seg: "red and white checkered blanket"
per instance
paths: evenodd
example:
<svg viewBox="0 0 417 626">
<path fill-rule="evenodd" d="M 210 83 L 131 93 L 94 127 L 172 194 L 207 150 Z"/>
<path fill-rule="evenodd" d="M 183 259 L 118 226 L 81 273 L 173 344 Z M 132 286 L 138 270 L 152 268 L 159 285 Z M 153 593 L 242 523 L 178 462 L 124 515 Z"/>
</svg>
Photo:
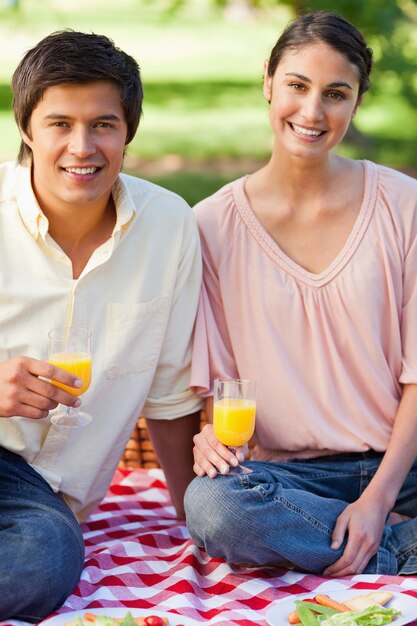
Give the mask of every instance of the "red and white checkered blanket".
<svg viewBox="0 0 417 626">
<path fill-rule="evenodd" d="M 161 470 L 118 470 L 106 497 L 100 506 L 83 527 L 86 546 L 86 563 L 79 585 L 58 613 L 95 608 L 124 607 L 128 609 L 153 609 L 187 617 L 203 623 L 217 625 L 266 625 L 264 615 L 274 601 L 292 594 L 350 588 L 371 589 L 401 587 L 404 593 L 417 597 L 417 577 L 369 576 L 360 575 L 336 580 L 275 568 L 253 568 L 232 566 L 220 559 L 212 559 L 203 551 L 196 547 L 190 538 L 185 523 L 176 519 Z"/>
</svg>

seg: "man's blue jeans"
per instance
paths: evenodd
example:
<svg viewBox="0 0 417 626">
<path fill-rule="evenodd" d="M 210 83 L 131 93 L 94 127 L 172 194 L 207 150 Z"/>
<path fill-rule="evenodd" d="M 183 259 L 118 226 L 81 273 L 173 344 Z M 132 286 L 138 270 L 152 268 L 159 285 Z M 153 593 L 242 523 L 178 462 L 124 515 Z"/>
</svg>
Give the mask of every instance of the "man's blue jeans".
<svg viewBox="0 0 417 626">
<path fill-rule="evenodd" d="M 62 605 L 79 581 L 84 561 L 84 542 L 78 522 L 69 508 L 61 498 L 54 493 L 44 479 L 26 463 L 22 457 L 0 447 L 0 621 L 13 618 L 31 622 L 38 622 Z"/>
<path fill-rule="evenodd" d="M 374 475 L 383 455 L 370 453 L 336 455 L 304 461 L 293 461 L 282 463 L 247 462 L 253 473 L 223 476 L 195 478 L 186 490 L 185 503 L 187 523 L 191 536 L 198 545 L 205 548 L 211 557 L 224 557 L 228 562 L 265 565 L 288 561 L 300 569 L 316 573 L 320 573 L 340 557 L 346 544 L 346 540 L 339 550 L 330 550 L 331 536 L 337 518 L 348 504 L 358 499 Z M 391 526 L 386 525 L 378 553 L 370 560 L 364 573 L 395 574 L 417 573 L 417 518 Z M 417 461 L 406 480 L 393 510 L 413 518 L 417 517 Z"/>
</svg>

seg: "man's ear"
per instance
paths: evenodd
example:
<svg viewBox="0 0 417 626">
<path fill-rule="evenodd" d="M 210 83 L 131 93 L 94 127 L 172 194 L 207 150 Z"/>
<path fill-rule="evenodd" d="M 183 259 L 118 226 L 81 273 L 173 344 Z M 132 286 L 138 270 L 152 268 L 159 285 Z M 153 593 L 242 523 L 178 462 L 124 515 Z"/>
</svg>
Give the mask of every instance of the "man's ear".
<svg viewBox="0 0 417 626">
<path fill-rule="evenodd" d="M 32 138 L 30 136 L 30 129 L 28 128 L 29 129 L 25 132 L 20 126 L 19 128 L 19 132 L 22 139 L 24 143 L 31 147 L 32 142 Z"/>
<path fill-rule="evenodd" d="M 264 69 L 263 90 L 263 94 L 265 98 L 269 103 L 271 102 L 272 94 L 272 77 L 268 73 L 269 59 L 268 59 L 264 61 Z"/>
</svg>

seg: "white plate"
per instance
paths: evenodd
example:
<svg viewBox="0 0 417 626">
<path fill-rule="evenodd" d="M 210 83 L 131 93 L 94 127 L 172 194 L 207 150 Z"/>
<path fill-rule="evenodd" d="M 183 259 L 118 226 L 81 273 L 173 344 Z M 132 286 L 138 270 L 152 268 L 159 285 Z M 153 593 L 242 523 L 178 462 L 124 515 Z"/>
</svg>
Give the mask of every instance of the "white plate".
<svg viewBox="0 0 417 626">
<path fill-rule="evenodd" d="M 301 600 L 314 597 L 318 593 L 324 593 L 329 596 L 340 602 L 358 595 L 365 595 L 371 591 L 381 591 L 385 590 L 390 591 L 389 587 L 386 588 L 372 589 L 349 589 L 333 591 L 326 589 L 326 591 L 313 591 L 309 593 L 295 595 L 284 598 L 275 602 L 273 606 L 266 612 L 265 619 L 270 626 L 288 626 L 288 616 L 295 608 L 294 600 Z M 417 618 L 417 598 L 403 593 L 393 593 L 393 597 L 391 601 L 384 606 L 399 610 L 402 614 L 392 622 L 393 626 L 402 626 L 411 622 Z"/>
<path fill-rule="evenodd" d="M 66 623 L 74 620 L 78 617 L 82 618 L 85 613 L 92 613 L 97 615 L 101 614 L 106 616 L 120 618 L 125 616 L 127 612 L 131 613 L 133 617 L 145 617 L 153 615 L 160 617 L 165 617 L 169 619 L 169 626 L 178 626 L 181 624 L 185 626 L 201 626 L 202 623 L 190 618 L 159 610 L 157 607 L 154 609 L 143 609 L 125 608 L 109 608 L 91 609 L 87 608 L 79 611 L 72 611 L 64 613 L 48 618 L 41 622 L 42 626 L 62 626 Z"/>
</svg>

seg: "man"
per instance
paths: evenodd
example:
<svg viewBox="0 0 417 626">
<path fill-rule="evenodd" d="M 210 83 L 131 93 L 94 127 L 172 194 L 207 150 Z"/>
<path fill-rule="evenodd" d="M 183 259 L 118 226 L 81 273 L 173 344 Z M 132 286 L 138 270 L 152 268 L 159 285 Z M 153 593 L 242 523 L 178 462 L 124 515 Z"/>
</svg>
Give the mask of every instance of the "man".
<svg viewBox="0 0 417 626">
<path fill-rule="evenodd" d="M 22 138 L 18 162 L 0 166 L 0 445 L 0 620 L 11 618 L 37 622 L 62 604 L 78 582 L 83 565 L 83 542 L 79 524 L 103 497 L 139 413 L 144 414 L 178 514 L 183 515 L 183 493 L 192 476 L 192 436 L 198 429 L 198 413 L 202 402 L 189 389 L 190 341 L 199 294 L 201 266 L 198 236 L 190 208 L 178 196 L 145 181 L 120 174 L 126 145 L 133 139 L 141 116 L 142 90 L 139 69 L 135 61 L 103 36 L 62 30 L 45 38 L 26 54 L 13 75 L 14 113 Z M 50 379 L 78 388 L 82 381 L 47 362 L 47 332 L 61 326 L 82 326 L 92 331 L 92 384 L 82 397 L 83 408 L 95 418 L 86 428 L 64 429 L 51 425 L 50 414 L 58 405 L 77 406 L 79 398 L 51 384 Z"/>
</svg>

